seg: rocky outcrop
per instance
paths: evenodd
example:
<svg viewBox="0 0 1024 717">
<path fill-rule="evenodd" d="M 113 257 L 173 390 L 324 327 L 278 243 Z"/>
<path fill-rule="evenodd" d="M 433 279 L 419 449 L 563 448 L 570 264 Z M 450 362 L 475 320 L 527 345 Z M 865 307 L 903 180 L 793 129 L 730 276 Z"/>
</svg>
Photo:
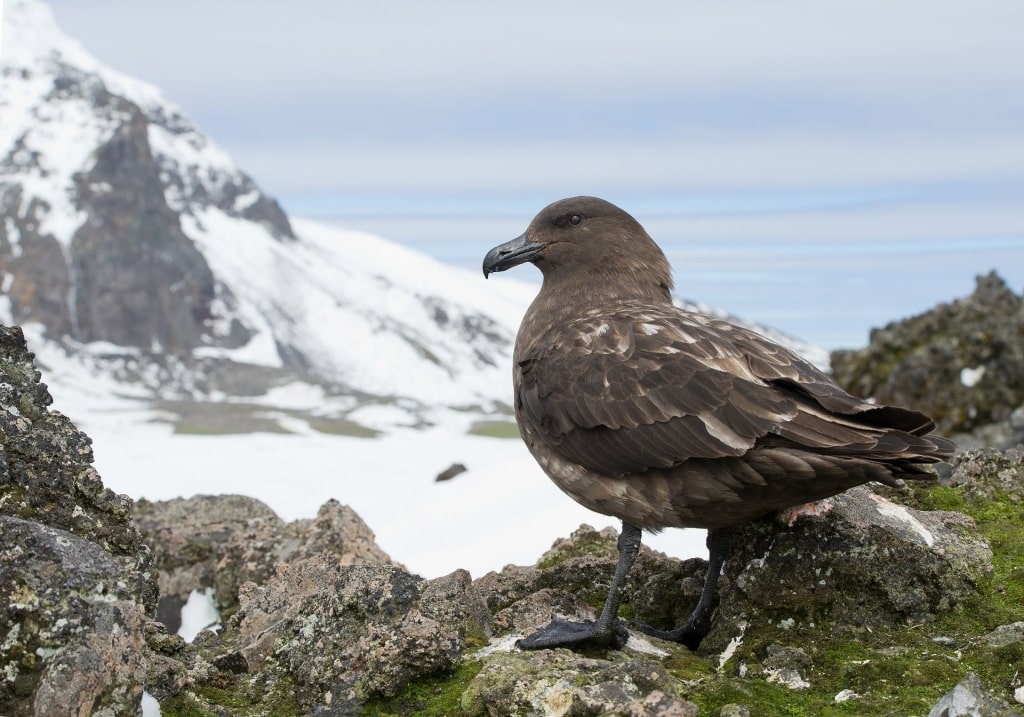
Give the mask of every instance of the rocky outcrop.
<svg viewBox="0 0 1024 717">
<path fill-rule="evenodd" d="M 484 715 L 742 715 L 821 712 L 833 704 L 849 714 L 1024 715 L 1024 535 L 1024 450 L 967 450 L 941 484 L 856 490 L 742 527 L 722 578 L 712 631 L 697 652 L 634 632 L 623 649 L 577 653 L 562 649 L 520 652 L 516 640 L 557 616 L 594 618 L 614 571 L 617 534 L 583 526 L 529 566 L 510 566 L 474 580 L 465 570 L 429 580 L 410 573 L 377 548 L 371 531 L 350 508 L 331 500 L 314 519 L 285 523 L 258 501 L 234 495 L 137 504 L 134 525 L 129 501 L 106 490 L 92 466 L 89 442 L 66 418 L 47 408 L 50 400 L 17 329 L 2 329 L 0 341 L 0 715 L 138 715 L 143 688 L 160 701 L 164 715 L 369 714 Z M 644 548 L 626 584 L 621 616 L 661 627 L 678 626 L 694 606 L 707 568 L 703 559 L 679 561 Z M 189 645 L 156 621 L 158 580 L 164 617 L 173 627 L 184 598 L 193 590 L 210 587 L 222 612 L 220 630 L 203 632 Z"/>
<path fill-rule="evenodd" d="M 426 581 L 392 564 L 345 564 L 332 552 L 295 553 L 270 575 L 240 585 L 237 610 L 217 635 L 207 633 L 178 655 L 182 681 L 159 696 L 172 713 L 260 715 L 270 709 L 308 714 L 739 715 L 821 711 L 822 705 L 842 703 L 853 714 L 984 714 L 963 705 L 1002 705 L 1011 714 L 1024 710 L 1022 678 L 1016 667 L 1024 656 L 1024 577 L 1019 570 L 1024 544 L 1016 527 L 1024 517 L 1024 459 L 1020 452 L 970 451 L 957 463 L 949 485 L 847 492 L 808 509 L 766 518 L 742 529 L 724 575 L 712 632 L 697 653 L 635 632 L 624 649 L 578 654 L 565 650 L 519 651 L 514 641 L 558 616 L 592 620 L 614 571 L 617 532 L 583 527 L 555 544 L 534 566 L 510 566 L 472 581 L 464 572 Z M 678 626 L 695 604 L 707 565 L 700 559 L 678 561 L 644 548 L 626 586 L 622 615 L 662 627 Z"/>
<path fill-rule="evenodd" d="M 941 305 L 925 313 L 872 330 L 868 347 L 860 350 L 833 352 L 831 361 L 836 380 L 855 395 L 871 396 L 880 403 L 913 407 L 934 418 L 942 435 L 963 434 L 991 424 L 1007 424 L 989 436 L 1000 447 L 1011 447 L 1024 439 L 1024 414 L 1014 415 L 1024 404 L 1024 298 L 1015 294 L 995 272 L 978 277 L 975 292 L 964 299 Z"/>
<path fill-rule="evenodd" d="M 130 500 L 106 490 L 93 467 L 90 441 L 66 417 L 48 409 L 51 399 L 34 366 L 19 328 L 0 327 L 0 715 L 134 715 L 141 698 L 146 673 L 148 616 L 156 605 L 157 590 L 149 552 L 130 520 Z"/>
</svg>

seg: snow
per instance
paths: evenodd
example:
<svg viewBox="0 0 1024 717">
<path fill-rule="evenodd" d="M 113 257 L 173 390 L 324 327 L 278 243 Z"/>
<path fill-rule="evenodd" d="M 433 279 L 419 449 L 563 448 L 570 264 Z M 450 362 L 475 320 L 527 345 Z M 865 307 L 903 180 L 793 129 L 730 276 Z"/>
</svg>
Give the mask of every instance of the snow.
<svg viewBox="0 0 1024 717">
<path fill-rule="evenodd" d="M 142 697 L 141 705 L 142 717 L 160 717 L 162 713 L 158 701 L 149 693 L 144 691 Z"/>
<path fill-rule="evenodd" d="M 192 590 L 185 604 L 181 610 L 181 623 L 177 633 L 181 637 L 190 644 L 202 631 L 209 629 L 215 631 L 219 628 L 220 614 L 215 601 L 213 588 L 208 587 L 201 590 Z"/>
<path fill-rule="evenodd" d="M 220 355 L 259 365 L 281 366 L 278 344 L 299 350 L 318 375 L 375 395 L 407 397 L 424 404 L 467 405 L 507 400 L 511 344 L 518 321 L 537 287 L 527 284 L 502 286 L 498 291 L 489 291 L 482 277 L 451 267 L 377 237 L 301 220 L 292 221 L 299 240 L 279 242 L 261 225 L 231 216 L 216 207 L 195 208 L 181 219 L 184 232 L 193 239 L 213 271 L 235 298 L 233 309 L 223 302 L 224 311 L 257 333 L 245 347 L 231 351 L 206 348 L 199 355 Z M 493 343 L 479 347 L 490 359 L 481 359 L 472 338 L 458 322 L 463 319 L 482 320 L 505 337 L 505 349 L 497 353 Z"/>
<path fill-rule="evenodd" d="M 87 171 L 94 160 L 93 153 L 111 134 L 124 117 L 123 112 L 113 107 L 98 109 L 76 92 L 62 92 L 54 81 L 65 70 L 95 92 L 104 87 L 116 94 L 128 97 L 144 108 L 172 114 L 179 114 L 155 87 L 124 75 L 102 65 L 77 42 L 60 31 L 48 6 L 35 0 L 8 0 L 4 15 L 0 77 L 0 147 L 5 154 L 20 141 L 22 148 L 10 155 L 12 162 L 0 176 L 0 180 L 19 183 L 24 191 L 23 207 L 34 197 L 43 200 L 50 208 L 41 216 L 40 233 L 49 233 L 66 245 L 85 217 L 75 209 L 71 199 L 72 176 L 77 172 Z"/>
<path fill-rule="evenodd" d="M 960 381 L 963 386 L 970 388 L 975 387 L 985 374 L 986 368 L 983 364 L 974 368 L 966 367 L 961 370 L 960 375 Z"/>
</svg>

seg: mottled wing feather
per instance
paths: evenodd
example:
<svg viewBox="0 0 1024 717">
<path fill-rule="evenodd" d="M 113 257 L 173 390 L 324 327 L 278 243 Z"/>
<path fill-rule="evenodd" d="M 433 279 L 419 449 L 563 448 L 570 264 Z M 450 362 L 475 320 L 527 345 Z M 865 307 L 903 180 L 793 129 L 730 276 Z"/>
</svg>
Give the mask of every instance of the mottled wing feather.
<svg viewBox="0 0 1024 717">
<path fill-rule="evenodd" d="M 823 453 L 894 458 L 910 448 L 903 433 L 889 434 L 890 425 L 911 433 L 927 432 L 931 423 L 918 412 L 873 406 L 847 394 L 811 363 L 751 331 L 673 307 L 621 306 L 610 312 L 595 312 L 546 337 L 520 358 L 517 368 L 518 399 L 523 420 L 527 420 L 543 442 L 567 458 L 597 472 L 622 475 L 678 465 L 688 460 L 742 456 L 756 446 L 798 447 Z"/>
<path fill-rule="evenodd" d="M 713 328 L 703 325 L 684 312 L 646 309 L 578 320 L 521 358 L 519 365 L 519 400 L 525 417 L 547 444 L 572 460 L 599 472 L 626 474 L 654 467 L 667 468 L 694 457 L 710 458 L 743 455 L 776 425 L 796 414 L 795 402 L 752 373 L 744 357 Z"/>
</svg>

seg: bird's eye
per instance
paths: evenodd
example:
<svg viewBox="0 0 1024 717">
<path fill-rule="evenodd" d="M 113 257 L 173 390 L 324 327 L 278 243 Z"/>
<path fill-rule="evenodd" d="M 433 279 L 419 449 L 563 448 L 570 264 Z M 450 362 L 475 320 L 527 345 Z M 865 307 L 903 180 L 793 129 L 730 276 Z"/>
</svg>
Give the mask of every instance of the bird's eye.
<svg viewBox="0 0 1024 717">
<path fill-rule="evenodd" d="M 579 214 L 572 214 L 569 219 L 570 224 L 576 226 L 582 223 L 583 217 Z"/>
</svg>

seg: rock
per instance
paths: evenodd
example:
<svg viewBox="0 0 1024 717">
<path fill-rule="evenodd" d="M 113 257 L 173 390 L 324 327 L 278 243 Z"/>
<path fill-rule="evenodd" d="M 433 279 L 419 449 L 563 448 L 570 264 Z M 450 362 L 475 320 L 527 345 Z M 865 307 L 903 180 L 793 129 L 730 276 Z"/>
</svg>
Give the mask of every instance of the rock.
<svg viewBox="0 0 1024 717">
<path fill-rule="evenodd" d="M 670 715 L 695 716 L 698 708 L 675 696 L 684 686 L 659 662 L 622 653 L 610 653 L 606 659 L 596 659 L 577 655 L 566 650 L 497 653 L 491 656 L 463 694 L 461 706 L 465 714 L 580 715 Z"/>
<path fill-rule="evenodd" d="M 744 705 L 729 704 L 722 707 L 718 717 L 751 717 L 751 711 Z"/>
<path fill-rule="evenodd" d="M 183 231 L 179 216 L 167 203 L 158 163 L 150 146 L 148 121 L 140 108 L 129 101 L 104 92 L 100 101 L 106 104 L 111 115 L 123 118 L 106 143 L 97 150 L 91 170 L 76 176 L 76 204 L 85 214 L 85 220 L 71 238 L 70 254 L 75 300 L 70 301 L 72 336 L 82 343 L 102 340 L 123 346 L 136 346 L 150 352 L 156 346 L 171 354 L 186 355 L 212 336 L 207 327 L 214 314 L 213 303 L 217 295 L 213 273 L 193 241 Z"/>
<path fill-rule="evenodd" d="M 718 616 L 701 650 L 720 651 L 743 633 L 747 624 L 770 623 L 787 627 L 804 621 L 834 631 L 853 633 L 893 624 L 934 620 L 937 614 L 949 611 L 973 595 L 979 582 L 992 571 L 991 552 L 986 542 L 975 532 L 973 520 L 961 514 L 937 511 L 919 511 L 896 504 L 862 486 L 813 505 L 816 510 L 763 519 L 738 529 L 725 571 L 734 587 L 723 595 Z"/>
<path fill-rule="evenodd" d="M 390 562 L 388 555 L 377 546 L 372 532 L 352 509 L 332 500 L 322 506 L 315 520 L 300 520 L 287 525 L 266 505 L 252 497 L 230 496 L 202 496 L 158 502 L 140 500 L 135 507 L 135 519 L 146 540 L 153 546 L 154 560 L 160 574 L 160 598 L 158 616 L 172 633 L 180 627 L 180 610 L 193 590 L 212 588 L 222 617 L 227 618 L 237 610 L 239 587 L 246 582 L 263 583 L 274 575 L 277 566 L 321 554 L 334 554 L 344 566 L 359 561 L 381 564 Z"/>
<path fill-rule="evenodd" d="M 953 463 L 954 470 L 949 480 L 950 485 L 963 487 L 964 498 L 973 501 L 991 501 L 999 497 L 1018 504 L 1024 502 L 1024 446 L 1002 452 L 990 449 L 976 449 L 968 450 L 956 456 Z"/>
<path fill-rule="evenodd" d="M 169 632 L 176 632 L 180 626 L 180 611 L 192 591 L 214 586 L 218 565 L 224 557 L 226 546 L 235 532 L 247 530 L 252 543 L 264 557 L 276 563 L 278 555 L 270 546 L 252 538 L 252 534 L 263 527 L 266 535 L 277 535 L 283 523 L 265 504 L 249 497 L 228 495 L 224 496 L 198 496 L 155 503 L 145 500 L 138 501 L 134 507 L 135 523 L 152 549 L 155 565 L 159 572 L 160 595 L 157 616 L 166 625 Z M 219 604 L 230 604 L 225 592 L 216 596 Z"/>
<path fill-rule="evenodd" d="M 298 686 L 297 699 L 304 708 L 323 714 L 358 714 L 367 698 L 393 695 L 411 680 L 456 669 L 468 645 L 484 645 L 492 631 L 490 613 L 464 570 L 428 582 L 392 565 L 353 564 L 344 566 L 336 555 L 326 554 L 280 565 L 275 576 L 263 586 L 247 583 L 239 596 L 240 607 L 227 632 L 237 631 L 237 644 L 232 651 L 220 654 L 220 660 L 235 654 L 245 662 L 233 661 L 243 671 L 268 674 Z M 224 643 L 212 640 L 208 654 L 214 654 Z"/>
<path fill-rule="evenodd" d="M 0 603 L 6 606 L 2 627 L 6 635 L 2 659 L 7 678 L 0 692 L 0 713 L 9 714 L 31 713 L 41 715 L 116 714 L 128 713 L 140 703 L 145 676 L 145 610 L 138 598 L 144 589 L 138 584 L 125 584 L 122 564 L 98 545 L 61 530 L 8 516 L 0 516 L 3 546 L 0 550 Z"/>
<path fill-rule="evenodd" d="M 990 694 L 976 675 L 971 672 L 935 705 L 929 713 L 929 717 L 1021 717 L 1022 713 L 1003 700 Z"/>
<path fill-rule="evenodd" d="M 447 481 L 467 471 L 467 469 L 465 465 L 461 463 L 452 463 L 449 467 L 437 474 L 435 478 L 435 482 L 440 482 Z"/>
<path fill-rule="evenodd" d="M 862 350 L 832 352 L 831 363 L 837 382 L 856 395 L 870 396 L 885 404 L 906 406 L 922 411 L 936 421 L 940 433 L 948 434 L 968 432 L 985 425 L 1008 421 L 1015 410 L 1024 404 L 1024 299 L 1012 292 L 998 275 L 993 273 L 978 277 L 975 291 L 971 296 L 938 306 L 923 314 L 896 322 L 872 331 L 869 346 Z"/>
<path fill-rule="evenodd" d="M 330 554 L 335 555 L 342 566 L 365 562 L 380 564 L 392 563 L 391 557 L 376 544 L 374 533 L 351 508 L 333 499 L 320 507 L 317 517 L 310 523 L 298 521 L 299 530 L 298 541 L 293 552 L 285 552 L 284 560 L 298 560 L 317 555 Z"/>
<path fill-rule="evenodd" d="M 803 689 L 811 686 L 801 673 L 811 666 L 812 661 L 809 655 L 801 648 L 781 645 L 769 645 L 767 649 L 767 656 L 763 664 L 769 682 L 775 682 L 784 685 L 790 689 Z"/>
<path fill-rule="evenodd" d="M 0 715 L 132 715 L 139 709 L 148 661 L 149 613 L 155 608 L 157 589 L 149 552 L 130 521 L 130 500 L 106 490 L 92 465 L 91 443 L 66 417 L 47 408 L 52 401 L 36 370 L 20 329 L 0 326 L 0 607 Z"/>
<path fill-rule="evenodd" d="M 1024 644 L 1024 621 L 1019 621 L 1011 624 L 1001 625 L 991 632 L 981 638 L 985 643 L 991 647 L 998 648 L 1004 647 L 1016 643 Z"/>
<path fill-rule="evenodd" d="M 113 554 L 133 558 L 144 549 L 139 533 L 131 523 L 130 500 L 106 489 L 92 465 L 93 457 L 90 439 L 61 414 L 48 409 L 52 399 L 33 362 L 34 356 L 28 351 L 21 328 L 0 326 L 0 484 L 0 512 L 57 527 L 94 542 Z"/>
</svg>

